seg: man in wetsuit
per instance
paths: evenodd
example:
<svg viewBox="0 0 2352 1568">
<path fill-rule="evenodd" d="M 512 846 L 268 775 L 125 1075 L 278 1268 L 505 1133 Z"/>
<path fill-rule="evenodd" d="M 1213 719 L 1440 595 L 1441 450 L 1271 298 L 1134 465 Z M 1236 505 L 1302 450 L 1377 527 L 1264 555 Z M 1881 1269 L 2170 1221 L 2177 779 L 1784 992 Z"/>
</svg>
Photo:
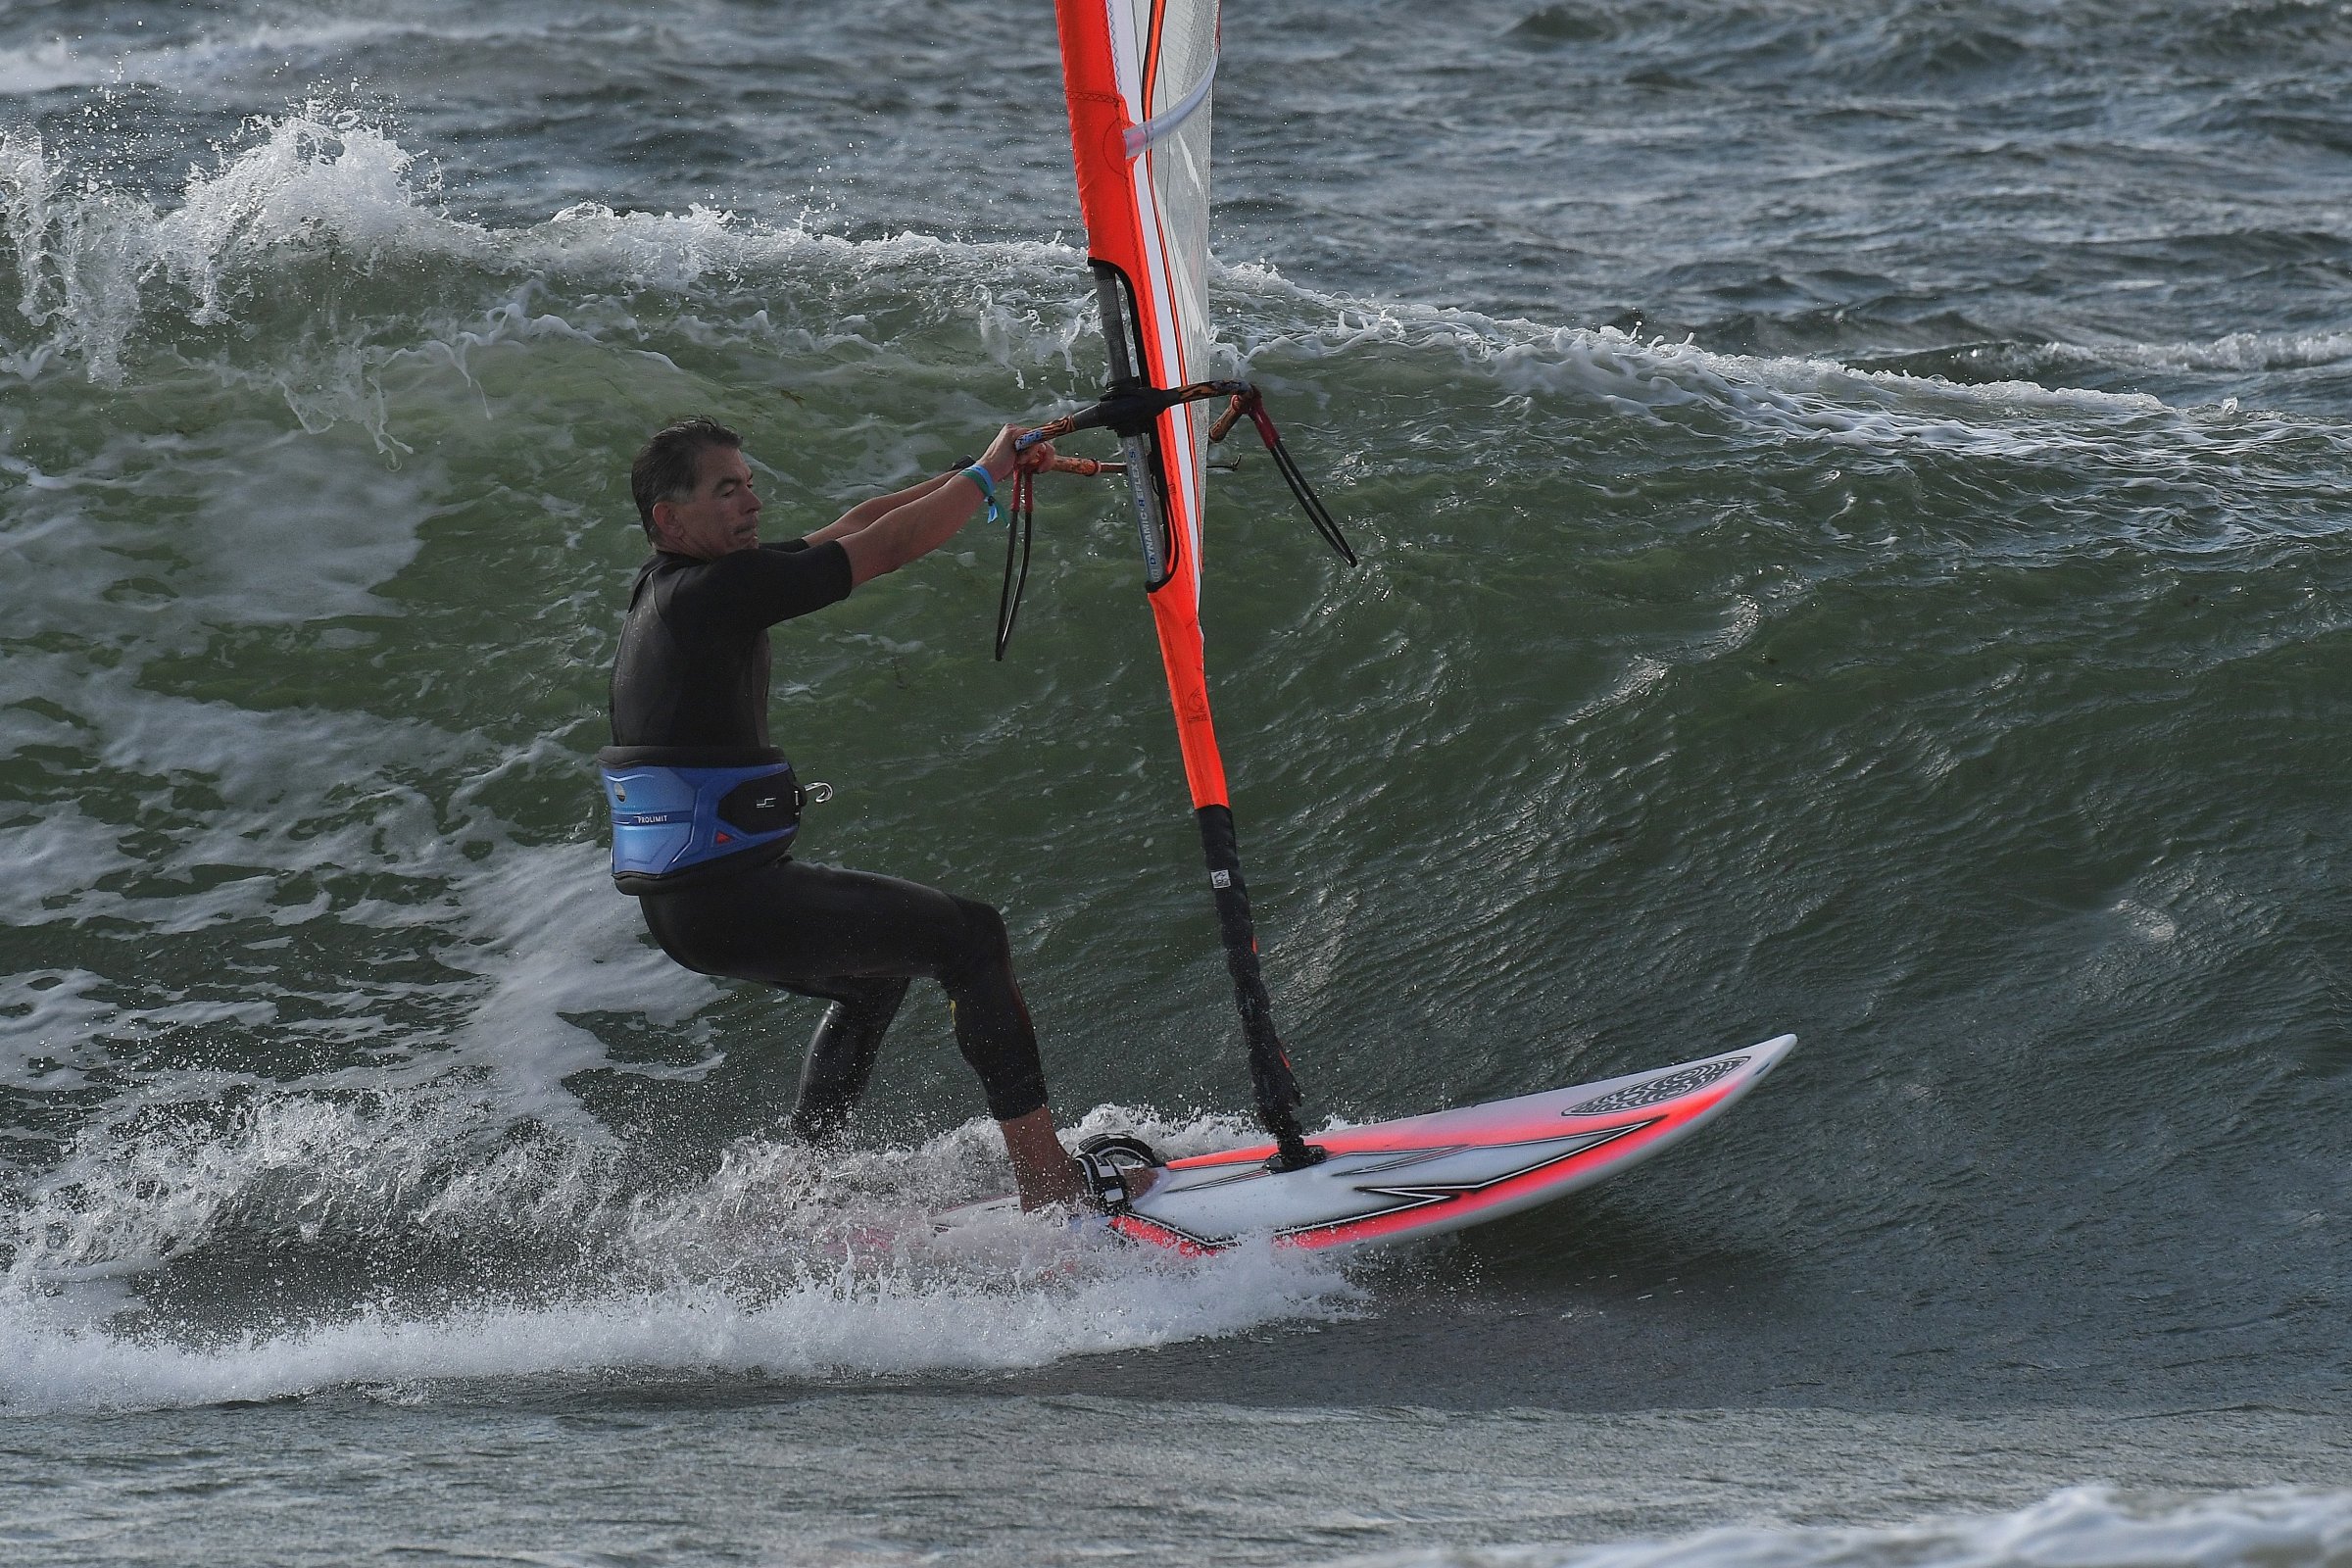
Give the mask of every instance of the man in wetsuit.
<svg viewBox="0 0 2352 1568">
<path fill-rule="evenodd" d="M 959 1050 L 978 1074 L 1005 1141 L 1024 1208 L 1076 1199 L 1082 1184 L 1053 1125 L 1033 1026 L 1014 974 L 1004 921 L 992 906 L 897 878 L 806 863 L 789 856 L 802 791 L 768 736 L 769 626 L 836 604 L 860 585 L 945 545 L 1015 470 L 1051 461 L 1050 445 L 1014 455 L 1015 428 L 1004 428 L 976 465 L 861 503 L 808 537 L 764 545 L 758 539 L 761 505 L 736 432 L 699 416 L 659 430 L 634 459 L 631 491 L 655 553 L 636 575 L 610 689 L 612 747 L 599 755 L 615 826 L 614 880 L 637 897 L 650 931 L 673 959 L 700 972 L 766 983 L 831 1003 L 812 1040 L 791 1126 L 811 1139 L 834 1133 L 866 1084 L 883 1035 L 913 978 L 937 979 L 949 994 Z"/>
</svg>

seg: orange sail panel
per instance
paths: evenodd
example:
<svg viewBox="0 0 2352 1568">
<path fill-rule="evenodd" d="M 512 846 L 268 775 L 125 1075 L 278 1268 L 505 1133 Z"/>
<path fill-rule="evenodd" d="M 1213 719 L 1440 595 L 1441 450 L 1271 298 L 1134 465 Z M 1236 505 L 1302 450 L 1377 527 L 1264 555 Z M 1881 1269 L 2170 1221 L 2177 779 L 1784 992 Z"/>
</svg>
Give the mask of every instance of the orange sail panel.
<svg viewBox="0 0 2352 1568">
<path fill-rule="evenodd" d="M 1169 389 L 1207 377 L 1208 335 L 1205 290 L 1209 187 L 1210 98 L 1218 57 L 1218 0 L 1055 0 L 1075 166 L 1091 262 L 1116 272 L 1133 340 L 1128 346 L 1136 374 L 1154 388 Z M 1195 808 L 1226 805 L 1226 782 L 1208 707 L 1199 613 L 1208 416 L 1189 402 L 1158 414 L 1146 463 L 1130 465 L 1128 476 L 1145 547 L 1152 604 Z"/>
<path fill-rule="evenodd" d="M 1209 105 L 1218 52 L 1218 0 L 1055 0 L 1077 175 L 1110 372 L 1102 407 L 1118 399 L 1148 408 L 1152 391 L 1170 393 L 1207 377 L 1206 245 L 1209 186 Z M 1207 423 L 1198 403 L 1185 399 L 1145 419 L 1125 415 L 1109 421 L 1126 451 L 1126 477 L 1190 788 L 1261 1120 L 1277 1141 L 1271 1170 L 1301 1170 L 1326 1156 L 1305 1142 L 1297 1114 L 1300 1094 L 1272 1019 L 1205 687 L 1200 617 Z"/>
</svg>

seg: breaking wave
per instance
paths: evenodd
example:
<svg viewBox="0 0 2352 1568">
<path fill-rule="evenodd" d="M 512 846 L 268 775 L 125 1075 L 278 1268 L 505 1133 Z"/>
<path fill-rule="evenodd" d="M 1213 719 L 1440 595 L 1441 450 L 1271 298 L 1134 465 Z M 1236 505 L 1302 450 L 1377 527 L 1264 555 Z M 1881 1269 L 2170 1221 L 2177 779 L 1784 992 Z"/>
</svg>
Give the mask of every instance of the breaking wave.
<svg viewBox="0 0 2352 1568">
<path fill-rule="evenodd" d="M 69 369 L 104 387 L 123 384 L 129 356 L 151 352 L 281 396 L 306 431 L 356 420 L 393 458 L 414 451 L 385 403 L 401 372 L 441 373 L 472 387 L 471 362 L 514 346 L 563 339 L 674 363 L 692 349 L 875 355 L 915 328 L 962 341 L 964 352 L 1055 398 L 1081 396 L 1096 372 L 1079 365 L 1091 306 L 1072 285 L 1074 251 L 1059 243 L 961 241 L 912 233 L 856 241 L 805 225 L 770 226 L 703 205 L 660 215 L 579 203 L 524 229 L 496 229 L 447 215 L 432 166 L 357 114 L 316 105 L 250 122 L 247 139 L 188 175 L 175 204 L 161 209 L 78 175 L 25 127 L 0 135 L 0 187 L 8 246 L 0 285 L 15 294 L 17 328 L 0 334 L 0 373 L 26 380 Z M 1967 346 L 1855 369 L 1834 361 L 1755 359 L 1618 331 L 1493 318 L 1470 311 L 1333 296 L 1294 285 L 1262 263 L 1221 269 L 1231 368 L 1303 376 L 1305 362 L 1402 350 L 1445 353 L 1513 393 L 1560 393 L 1643 421 L 1706 411 L 1778 433 L 1831 441 L 2005 452 L 2100 438 L 2020 428 L 2055 413 L 2101 427 L 2155 419 L 2177 433 L 2199 422 L 2151 397 L 2042 384 L 2052 368 L 2123 364 L 2223 369 L 2333 364 L 2346 354 L 2340 336 L 2285 339 L 2241 336 L 2207 345 L 2017 346 L 1991 361 Z"/>
<path fill-rule="evenodd" d="M 1330 1260 L 1262 1249 L 1181 1262 L 1048 1217 L 996 1219 L 939 1232 L 932 1215 L 1001 1190 L 1004 1180 L 993 1123 L 974 1121 L 919 1145 L 818 1156 L 804 1146 L 749 1137 L 717 1152 L 715 1166 L 660 1173 L 661 1159 L 587 1127 L 514 1122 L 461 1086 L 376 1085 L 338 1093 L 318 1082 L 298 1093 L 256 1089 L 142 1107 L 116 1124 L 92 1124 L 6 1216 L 0 1329 L 12 1351 L 0 1373 L 0 1413 L 154 1407 L 280 1397 L 347 1386 L 413 1390 L 436 1380 L 598 1373 L 725 1372 L 787 1380 L 1028 1368 L 1065 1357 L 1228 1334 L 1275 1320 L 1347 1316 L 1359 1295 Z M 1140 1127 L 1173 1152 L 1222 1147 L 1246 1130 L 1205 1117 L 1178 1123 L 1105 1106 L 1080 1128 Z M 175 1305 L 229 1298 L 240 1310 L 187 1319 Z"/>
</svg>

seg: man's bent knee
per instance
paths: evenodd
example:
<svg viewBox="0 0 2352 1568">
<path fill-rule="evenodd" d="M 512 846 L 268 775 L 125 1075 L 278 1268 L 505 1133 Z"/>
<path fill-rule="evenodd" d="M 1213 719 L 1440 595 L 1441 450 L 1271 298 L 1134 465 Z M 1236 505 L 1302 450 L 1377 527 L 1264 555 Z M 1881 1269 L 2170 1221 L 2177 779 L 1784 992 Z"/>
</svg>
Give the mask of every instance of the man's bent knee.
<svg viewBox="0 0 2352 1568">
<path fill-rule="evenodd" d="M 1011 963 L 1008 933 L 1001 914 L 993 906 L 950 895 L 961 918 L 961 932 L 950 966 L 941 973 L 940 980 L 953 994 L 1000 968 L 1009 978 Z"/>
</svg>

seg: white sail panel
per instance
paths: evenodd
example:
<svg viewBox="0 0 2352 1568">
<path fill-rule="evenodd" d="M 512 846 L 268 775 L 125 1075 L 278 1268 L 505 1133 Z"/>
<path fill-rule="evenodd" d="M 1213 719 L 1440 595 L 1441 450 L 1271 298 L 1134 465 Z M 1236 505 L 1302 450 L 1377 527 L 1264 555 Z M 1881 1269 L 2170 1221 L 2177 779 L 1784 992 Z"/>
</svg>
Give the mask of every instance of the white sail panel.
<svg viewBox="0 0 2352 1568">
<path fill-rule="evenodd" d="M 1108 0 L 1110 30 L 1120 92 L 1131 126 L 1124 139 L 1147 267 L 1133 284 L 1155 295 L 1150 316 L 1158 340 L 1145 345 L 1148 371 L 1155 385 L 1173 387 L 1205 377 L 1210 337 L 1206 293 L 1212 104 L 1218 41 L 1218 0 Z M 1172 524 L 1183 532 L 1178 546 L 1193 558 L 1190 592 L 1199 599 L 1208 416 L 1197 405 L 1185 405 L 1168 416 L 1175 440 L 1162 442 Z"/>
</svg>

